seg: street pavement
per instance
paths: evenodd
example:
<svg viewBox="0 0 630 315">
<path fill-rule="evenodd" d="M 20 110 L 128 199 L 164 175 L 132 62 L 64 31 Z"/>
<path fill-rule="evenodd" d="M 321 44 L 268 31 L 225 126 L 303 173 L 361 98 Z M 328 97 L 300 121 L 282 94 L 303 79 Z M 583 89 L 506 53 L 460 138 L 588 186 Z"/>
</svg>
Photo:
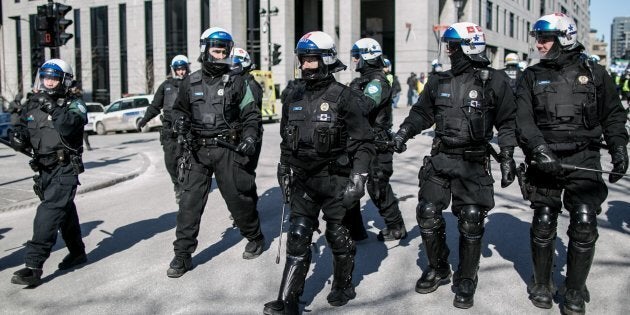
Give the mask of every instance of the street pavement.
<svg viewBox="0 0 630 315">
<path fill-rule="evenodd" d="M 86 172 L 79 177 L 82 183 L 76 200 L 89 262 L 80 268 L 68 271 L 57 270 L 56 265 L 67 252 L 60 237 L 44 268 L 44 284 L 32 290 L 8 283 L 12 273 L 21 267 L 24 253 L 23 243 L 31 237 L 33 218 L 37 201 L 30 190 L 32 173 L 27 165 L 28 159 L 8 149 L 0 148 L 0 195 L 2 199 L 0 220 L 0 314 L 260 314 L 264 303 L 276 298 L 284 263 L 285 234 L 280 264 L 275 264 L 279 235 L 281 196 L 275 177 L 279 143 L 278 128 L 276 124 L 265 124 L 264 146 L 257 173 L 261 225 L 267 241 L 266 251 L 257 260 L 242 260 L 241 254 L 246 242 L 231 225 L 226 206 L 214 183 L 201 224 L 199 247 L 193 256 L 194 269 L 178 279 L 166 278 L 166 270 L 171 257 L 177 208 L 173 197 L 172 186 L 164 168 L 157 133 L 92 136 L 91 141 L 96 149 L 85 153 Z M 495 207 L 487 217 L 475 306 L 467 311 L 452 307 L 453 291 L 450 283 L 427 295 L 416 294 L 414 284 L 427 264 L 415 218 L 417 199 L 417 175 L 423 156 L 429 154 L 432 133 L 427 131 L 409 141 L 407 152 L 395 156 L 395 172 L 391 182 L 398 199 L 410 236 L 401 242 L 381 243 L 375 237 L 384 224 L 372 202 L 366 197 L 362 202 L 364 220 L 368 229 L 369 239 L 358 243 L 354 281 L 358 297 L 340 308 L 329 306 L 325 299 L 331 287 L 332 257 L 323 235 L 315 233 L 313 239 L 313 259 L 301 300 L 301 311 L 317 314 L 418 314 L 427 313 L 464 314 L 559 314 L 557 302 L 550 311 L 533 307 L 527 298 L 526 285 L 530 278 L 529 229 L 532 211 L 522 199 L 516 182 L 504 190 L 495 182 Z M 609 195 L 598 218 L 599 237 L 595 259 L 587 284 L 592 296 L 587 308 L 588 314 L 626 314 L 630 306 L 630 224 L 630 180 L 625 178 L 609 187 Z M 554 273 L 554 282 L 561 287 L 566 271 L 568 215 L 563 211 L 558 223 L 557 258 Z M 458 246 L 457 220 L 448 209 L 445 213 L 451 267 L 456 270 Z M 407 107 L 394 109 L 396 129 L 408 111 Z M 611 169 L 610 157 L 602 150 L 603 169 Z M 500 179 L 498 165 L 494 163 L 492 171 L 495 178 Z M 522 161 L 522 154 L 517 150 L 517 162 Z"/>
</svg>

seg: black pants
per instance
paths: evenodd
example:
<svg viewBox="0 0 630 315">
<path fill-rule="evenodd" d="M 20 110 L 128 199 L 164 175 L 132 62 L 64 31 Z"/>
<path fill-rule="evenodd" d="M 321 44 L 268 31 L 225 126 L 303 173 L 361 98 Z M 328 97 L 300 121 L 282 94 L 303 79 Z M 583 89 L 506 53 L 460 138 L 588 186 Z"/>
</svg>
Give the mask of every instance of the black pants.
<svg viewBox="0 0 630 315">
<path fill-rule="evenodd" d="M 327 169 L 321 171 L 315 174 L 307 174 L 293 168 L 294 174 L 294 178 L 292 182 L 291 203 L 291 216 L 301 216 L 308 217 L 313 222 L 317 222 L 320 209 L 323 213 L 324 220 L 330 223 L 337 224 L 341 224 L 346 211 L 342 203 L 342 194 L 349 180 L 348 176 L 330 174 Z"/>
<path fill-rule="evenodd" d="M 44 263 L 49 256 L 52 248 L 56 242 L 58 230 L 60 230 L 63 238 L 70 253 L 83 253 L 84 249 L 76 206 L 74 200 L 78 183 L 78 176 L 74 174 L 72 166 L 69 164 L 64 166 L 59 165 L 48 171 L 40 171 L 39 183 L 44 197 L 41 204 L 37 208 L 33 226 L 33 238 L 26 245 L 25 263 L 27 267 L 36 268 L 42 268 Z"/>
<path fill-rule="evenodd" d="M 178 164 L 178 160 L 181 155 L 182 151 L 181 145 L 177 143 L 177 138 L 170 136 L 170 133 L 163 133 L 161 137 L 161 143 L 163 147 L 164 155 L 164 160 L 166 168 L 169 174 L 174 187 L 175 192 L 177 192 L 181 189 L 177 174 Z"/>
<path fill-rule="evenodd" d="M 89 135 L 88 131 L 84 131 L 83 134 L 83 140 L 87 149 L 90 150 L 91 148 L 91 146 L 89 140 Z"/>
<path fill-rule="evenodd" d="M 262 235 L 258 213 L 256 207 L 258 198 L 256 190 L 255 173 L 244 166 L 249 163 L 249 158 L 225 148 L 213 146 L 209 147 L 202 147 L 194 152 L 189 160 L 190 164 L 185 168 L 181 177 L 181 183 L 182 191 L 177 218 L 176 239 L 173 244 L 176 255 L 190 255 L 196 250 L 201 218 L 210 192 L 212 177 L 214 173 L 220 193 L 224 199 L 236 225 L 240 230 L 241 234 L 250 241 L 260 239 Z"/>
</svg>

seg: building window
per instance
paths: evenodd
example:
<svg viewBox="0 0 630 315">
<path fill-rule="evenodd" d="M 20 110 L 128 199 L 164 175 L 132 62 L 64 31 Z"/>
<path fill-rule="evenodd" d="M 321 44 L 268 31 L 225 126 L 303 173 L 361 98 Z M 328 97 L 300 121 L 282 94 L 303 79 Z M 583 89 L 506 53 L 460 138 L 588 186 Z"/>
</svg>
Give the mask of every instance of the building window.
<svg viewBox="0 0 630 315">
<path fill-rule="evenodd" d="M 90 7 L 91 27 L 91 39 L 92 61 L 92 99 L 103 104 L 109 104 L 110 100 L 109 64 L 108 23 L 108 6 Z"/>
<path fill-rule="evenodd" d="M 37 28 L 37 15 L 33 14 L 29 16 L 29 26 L 31 54 L 30 53 L 31 65 L 31 79 L 32 83 L 33 83 L 37 75 L 38 68 L 45 62 L 45 55 L 44 48 L 39 46 L 39 40 Z"/>
<path fill-rule="evenodd" d="M 200 34 L 204 32 L 205 30 L 209 28 L 210 24 L 210 11 L 209 0 L 201 0 L 201 5 L 200 3 L 201 8 L 200 13 L 201 11 L 201 27 Z"/>
<path fill-rule="evenodd" d="M 122 2 L 119 6 L 119 27 L 120 62 L 120 74 L 121 94 L 124 95 L 128 93 L 128 75 L 127 52 L 127 40 L 126 33 L 127 35 L 126 20 L 126 4 Z"/>
<path fill-rule="evenodd" d="M 509 35 L 510 37 L 514 37 L 514 30 L 515 22 L 514 20 L 515 18 L 513 13 L 510 13 L 509 16 Z"/>
<path fill-rule="evenodd" d="M 16 34 L 15 32 L 16 40 L 16 47 L 17 57 L 16 61 L 17 69 L 17 79 L 18 91 L 16 92 L 23 94 L 24 90 L 23 89 L 23 79 L 22 70 L 23 72 L 22 63 L 22 47 L 21 40 L 22 42 L 21 29 L 21 23 L 20 16 L 9 17 L 15 21 Z"/>
<path fill-rule="evenodd" d="M 186 1 L 170 0 L 165 0 L 165 21 L 166 55 L 166 74 L 170 73 L 170 63 L 173 58 L 178 55 L 187 55 L 187 28 Z"/>
<path fill-rule="evenodd" d="M 146 86 L 146 90 L 145 92 L 149 94 L 153 92 L 154 81 L 153 68 L 154 70 L 153 63 L 154 59 L 153 52 L 153 40 L 152 5 L 152 1 L 145 1 L 145 41 L 146 44 L 145 49 L 146 61 L 145 66 Z"/>
<path fill-rule="evenodd" d="M 493 4 L 491 1 L 487 1 L 486 6 L 486 24 L 485 28 L 488 30 L 492 30 L 492 12 Z"/>
<path fill-rule="evenodd" d="M 256 0 L 247 0 L 247 42 L 246 49 L 250 55 L 250 59 L 252 60 L 252 63 L 260 65 L 261 52 L 260 41 L 260 1 Z"/>
<path fill-rule="evenodd" d="M 75 73 L 74 77 L 78 82 L 82 82 L 82 69 L 81 46 L 81 28 L 80 9 L 74 9 L 74 19 L 73 23 L 74 27 L 75 56 L 75 70 L 74 68 Z"/>
</svg>

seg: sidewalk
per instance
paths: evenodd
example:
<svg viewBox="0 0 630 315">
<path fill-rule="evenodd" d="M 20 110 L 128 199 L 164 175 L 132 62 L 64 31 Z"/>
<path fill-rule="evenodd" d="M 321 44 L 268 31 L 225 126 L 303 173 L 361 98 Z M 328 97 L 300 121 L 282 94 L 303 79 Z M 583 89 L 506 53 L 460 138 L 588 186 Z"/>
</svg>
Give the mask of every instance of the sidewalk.
<svg viewBox="0 0 630 315">
<path fill-rule="evenodd" d="M 135 177 L 144 172 L 150 164 L 148 157 L 143 153 L 124 150 L 116 146 L 105 146 L 94 150 L 84 152 L 83 157 L 85 172 L 78 177 L 81 184 L 78 188 L 77 195 L 110 186 Z M 30 158 L 17 152 L 6 146 L 0 144 L 0 212 L 8 211 L 36 205 L 40 202 L 32 190 L 33 182 L 32 178 L 34 174 L 28 164 Z"/>
</svg>

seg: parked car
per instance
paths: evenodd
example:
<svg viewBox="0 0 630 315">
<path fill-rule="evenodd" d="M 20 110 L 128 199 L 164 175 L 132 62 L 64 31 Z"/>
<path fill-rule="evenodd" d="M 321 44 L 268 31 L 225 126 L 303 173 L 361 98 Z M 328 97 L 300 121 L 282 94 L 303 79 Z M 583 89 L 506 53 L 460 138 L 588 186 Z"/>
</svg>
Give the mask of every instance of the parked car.
<svg viewBox="0 0 630 315">
<path fill-rule="evenodd" d="M 8 101 L 5 101 L 4 98 L 0 98 L 0 138 L 2 138 L 6 140 L 8 140 L 10 131 L 12 130 L 11 119 L 11 114 L 5 111 L 9 106 Z"/>
<path fill-rule="evenodd" d="M 101 103 L 93 102 L 86 102 L 88 121 L 84 128 L 85 131 L 91 134 L 95 133 L 94 126 L 96 121 L 101 119 L 100 118 L 104 113 L 105 109 L 103 105 Z"/>
<path fill-rule="evenodd" d="M 103 115 L 96 118 L 94 127 L 97 134 L 102 135 L 114 131 L 135 131 L 138 127 L 138 123 L 145 113 L 147 108 L 153 99 L 153 95 L 142 95 L 123 98 L 115 101 L 108 105 Z M 142 128 L 141 132 L 147 132 L 153 129 L 161 127 L 162 123 L 158 116 L 149 121 L 146 126 Z"/>
</svg>

